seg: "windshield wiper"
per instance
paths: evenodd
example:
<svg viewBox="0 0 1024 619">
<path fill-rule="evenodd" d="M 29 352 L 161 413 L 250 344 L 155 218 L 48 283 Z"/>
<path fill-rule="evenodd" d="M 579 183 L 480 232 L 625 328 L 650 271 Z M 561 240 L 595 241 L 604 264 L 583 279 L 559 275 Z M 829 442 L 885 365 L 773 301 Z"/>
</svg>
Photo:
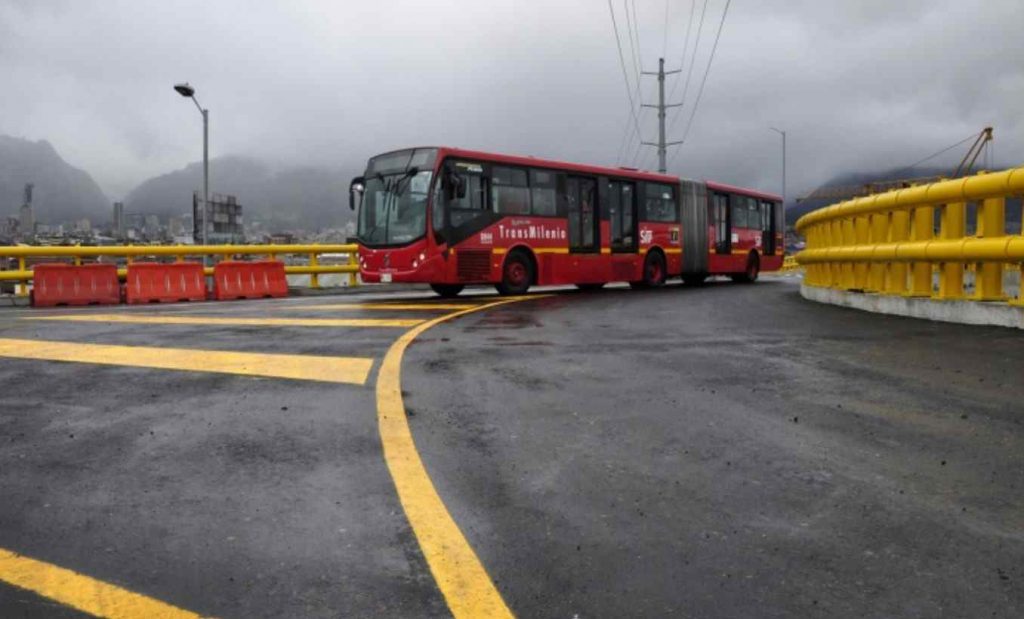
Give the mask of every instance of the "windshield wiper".
<svg viewBox="0 0 1024 619">
<path fill-rule="evenodd" d="M 400 196 L 403 192 L 406 185 L 403 185 L 403 182 L 408 180 L 420 173 L 418 167 L 414 166 L 405 171 L 402 177 L 398 178 L 394 183 L 395 187 L 394 190 L 396 197 Z"/>
</svg>

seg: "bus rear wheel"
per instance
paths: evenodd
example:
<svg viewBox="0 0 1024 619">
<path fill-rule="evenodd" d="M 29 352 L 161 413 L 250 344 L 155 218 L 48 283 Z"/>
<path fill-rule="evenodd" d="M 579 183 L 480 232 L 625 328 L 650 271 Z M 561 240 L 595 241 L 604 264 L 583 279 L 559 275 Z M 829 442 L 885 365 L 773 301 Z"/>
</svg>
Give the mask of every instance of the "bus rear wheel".
<svg viewBox="0 0 1024 619">
<path fill-rule="evenodd" d="M 457 284 L 431 284 L 430 286 L 433 291 L 442 297 L 447 298 L 453 298 L 460 294 L 464 287 L 463 285 Z"/>
<path fill-rule="evenodd" d="M 753 283 L 758 279 L 759 273 L 759 260 L 756 254 L 751 254 L 747 264 L 746 270 L 742 274 L 738 274 L 731 276 L 732 280 L 739 283 Z"/>
<path fill-rule="evenodd" d="M 533 281 L 534 275 L 532 262 L 523 251 L 514 251 L 508 255 L 504 263 L 502 271 L 502 281 L 496 287 L 499 293 L 505 295 L 516 295 L 525 294 Z"/>
<path fill-rule="evenodd" d="M 664 285 L 666 280 L 666 267 L 664 255 L 659 251 L 653 251 L 648 253 L 644 263 L 643 272 L 643 279 L 638 282 L 630 282 L 630 286 L 635 289 L 642 288 L 660 287 Z"/>
</svg>

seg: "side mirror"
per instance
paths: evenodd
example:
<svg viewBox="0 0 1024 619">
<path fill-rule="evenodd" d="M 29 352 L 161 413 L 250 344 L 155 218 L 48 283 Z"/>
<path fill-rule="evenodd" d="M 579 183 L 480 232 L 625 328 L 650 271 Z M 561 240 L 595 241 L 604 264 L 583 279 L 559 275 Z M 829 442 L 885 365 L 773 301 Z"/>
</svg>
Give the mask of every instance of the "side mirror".
<svg viewBox="0 0 1024 619">
<path fill-rule="evenodd" d="M 350 184 L 349 203 L 351 210 L 355 211 L 357 207 L 357 195 L 358 197 L 358 206 L 361 206 L 365 187 L 365 178 L 360 176 L 360 177 L 353 178 Z"/>
</svg>

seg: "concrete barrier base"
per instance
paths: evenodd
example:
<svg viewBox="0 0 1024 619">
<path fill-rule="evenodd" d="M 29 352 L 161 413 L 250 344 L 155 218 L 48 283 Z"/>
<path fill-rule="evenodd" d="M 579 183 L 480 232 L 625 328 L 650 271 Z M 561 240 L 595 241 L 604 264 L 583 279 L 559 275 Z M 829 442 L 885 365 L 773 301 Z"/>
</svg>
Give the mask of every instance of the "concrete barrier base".
<svg viewBox="0 0 1024 619">
<path fill-rule="evenodd" d="M 990 325 L 1024 329 L 1024 307 L 1009 305 L 1005 303 L 958 300 L 936 300 L 925 298 L 914 298 L 845 291 L 801 284 L 801 295 L 809 300 L 878 313 L 904 316 L 944 322 L 978 325 Z"/>
</svg>

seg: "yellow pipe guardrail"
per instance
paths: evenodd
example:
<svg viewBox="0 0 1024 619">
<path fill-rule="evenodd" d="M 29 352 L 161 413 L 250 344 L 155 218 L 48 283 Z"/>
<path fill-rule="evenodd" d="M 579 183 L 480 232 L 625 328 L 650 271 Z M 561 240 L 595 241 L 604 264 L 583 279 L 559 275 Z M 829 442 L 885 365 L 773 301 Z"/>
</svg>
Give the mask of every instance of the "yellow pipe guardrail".
<svg viewBox="0 0 1024 619">
<path fill-rule="evenodd" d="M 0 270 L 0 281 L 19 281 L 17 295 L 28 295 L 28 285 L 34 275 L 27 261 L 31 258 L 71 258 L 75 264 L 81 264 L 82 258 L 124 258 L 129 265 L 134 258 L 144 257 L 148 258 L 171 257 L 180 262 L 188 256 L 266 256 L 273 259 L 280 255 L 307 255 L 307 265 L 285 265 L 286 274 L 309 274 L 311 279 L 310 284 L 312 288 L 320 288 L 319 276 L 323 274 L 348 274 L 348 282 L 350 286 L 358 285 L 358 265 L 355 259 L 358 247 L 354 244 L 306 244 L 302 245 L 166 245 L 155 246 L 133 245 L 121 246 L 0 246 L 0 258 L 14 258 L 18 260 L 18 268 L 13 270 Z M 348 265 L 324 265 L 320 263 L 321 255 L 333 253 L 347 254 L 351 257 Z M 120 278 L 126 277 L 127 269 L 122 267 L 118 272 Z M 206 275 L 213 275 L 213 267 L 206 267 Z"/>
<path fill-rule="evenodd" d="M 795 258 L 805 269 L 804 283 L 813 286 L 936 299 L 969 299 L 979 301 L 1004 301 L 1003 270 L 1008 264 L 1020 269 L 1024 281 L 1024 236 L 1005 234 L 1006 198 L 1024 195 L 1024 166 L 995 173 L 981 172 L 973 176 L 906 188 L 849 200 L 811 212 L 797 221 L 795 228 L 805 236 L 808 247 Z M 965 236 L 967 204 L 976 205 L 976 236 Z M 976 270 L 974 295 L 966 297 L 964 291 L 964 268 Z M 933 272 L 938 269 L 939 287 L 933 291 Z M 941 221 L 937 239 L 934 223 L 937 212 Z M 1024 306 L 1024 293 L 1010 303 Z"/>
<path fill-rule="evenodd" d="M 787 272 L 797 270 L 803 267 L 799 264 L 796 260 L 794 256 L 790 255 L 786 255 L 784 258 L 783 264 L 781 268 L 781 272 Z"/>
</svg>

